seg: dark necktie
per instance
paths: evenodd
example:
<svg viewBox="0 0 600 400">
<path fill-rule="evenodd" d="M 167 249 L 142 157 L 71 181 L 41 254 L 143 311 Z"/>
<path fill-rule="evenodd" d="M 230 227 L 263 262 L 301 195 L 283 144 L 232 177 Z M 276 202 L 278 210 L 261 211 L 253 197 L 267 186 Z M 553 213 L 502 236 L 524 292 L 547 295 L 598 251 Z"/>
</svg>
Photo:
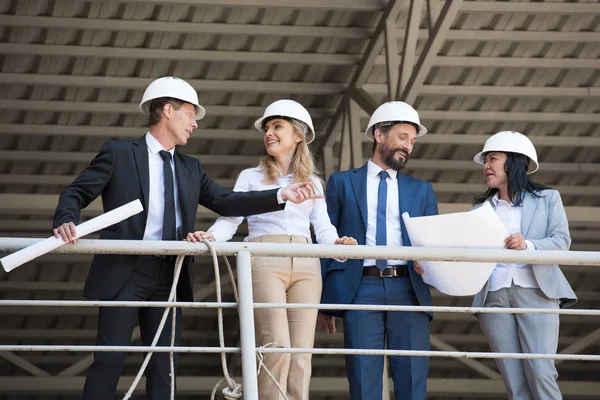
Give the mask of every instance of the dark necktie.
<svg viewBox="0 0 600 400">
<path fill-rule="evenodd" d="M 387 171 L 383 170 L 379 173 L 380 181 L 378 188 L 377 216 L 376 225 L 376 246 L 387 246 L 387 225 L 386 221 L 387 189 L 387 182 L 386 180 L 389 175 Z M 383 271 L 387 266 L 387 260 L 376 260 L 376 264 L 377 268 Z"/>
<path fill-rule="evenodd" d="M 163 227 L 162 240 L 168 241 L 172 241 L 176 240 L 176 222 L 175 209 L 174 190 L 173 171 L 171 165 L 172 156 L 170 152 L 163 150 L 158 152 L 163 160 L 164 190 L 164 208 Z"/>
</svg>

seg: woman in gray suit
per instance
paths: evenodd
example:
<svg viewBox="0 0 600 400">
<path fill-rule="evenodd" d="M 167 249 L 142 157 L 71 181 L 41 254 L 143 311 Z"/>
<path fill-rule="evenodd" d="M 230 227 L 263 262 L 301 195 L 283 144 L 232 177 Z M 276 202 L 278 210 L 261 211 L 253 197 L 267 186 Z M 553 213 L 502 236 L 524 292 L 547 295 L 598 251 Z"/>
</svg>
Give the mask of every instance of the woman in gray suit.
<svg viewBox="0 0 600 400">
<path fill-rule="evenodd" d="M 505 240 L 506 249 L 529 251 L 542 250 L 568 250 L 571 243 L 567 218 L 559 192 L 532 181 L 527 176 L 538 169 L 537 154 L 532 142 L 521 133 L 510 131 L 498 132 L 487 140 L 483 150 L 474 157 L 474 161 L 482 165 L 488 190 L 475 199 L 476 207 L 489 201 L 510 235 Z M 572 305 L 578 300 L 558 265 L 548 265 L 508 263 L 498 263 L 486 285 L 475 297 L 473 307 L 537 308 L 556 309 Z M 483 313 L 478 315 L 481 327 L 493 352 L 514 353 L 534 353 L 555 354 L 557 350 L 559 330 L 559 314 L 489 314 Z M 552 400 L 563 399 L 557 383 L 558 376 L 553 360 L 537 359 L 528 360 L 516 359 L 495 359 L 508 391 L 509 398 L 520 400 Z"/>
</svg>

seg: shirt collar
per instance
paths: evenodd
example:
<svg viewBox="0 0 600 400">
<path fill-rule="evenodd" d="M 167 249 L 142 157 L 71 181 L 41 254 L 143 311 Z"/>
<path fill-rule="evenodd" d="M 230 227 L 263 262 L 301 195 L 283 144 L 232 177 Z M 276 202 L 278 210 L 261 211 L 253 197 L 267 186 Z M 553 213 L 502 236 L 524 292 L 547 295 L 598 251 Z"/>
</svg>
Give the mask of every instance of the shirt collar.
<svg viewBox="0 0 600 400">
<path fill-rule="evenodd" d="M 378 178 L 378 175 L 383 169 L 376 164 L 370 159 L 367 164 L 368 172 L 369 177 L 374 178 Z M 393 169 L 390 168 L 385 170 L 388 172 L 390 178 L 394 181 L 397 179 L 397 171 Z"/>
<path fill-rule="evenodd" d="M 495 208 L 496 207 L 502 203 L 506 204 L 510 206 L 514 206 L 514 204 L 512 202 L 508 203 L 506 201 L 499 198 L 499 192 L 495 192 L 497 193 L 491 198 L 491 200 Z M 519 206 L 522 207 L 522 206 L 523 205 Z"/>
<path fill-rule="evenodd" d="M 147 146 L 150 151 L 153 155 L 157 155 L 159 152 L 164 150 L 169 152 L 173 157 L 175 148 L 174 147 L 170 150 L 167 150 L 163 148 L 163 147 L 153 135 L 148 132 L 146 135 L 146 140 Z"/>
</svg>

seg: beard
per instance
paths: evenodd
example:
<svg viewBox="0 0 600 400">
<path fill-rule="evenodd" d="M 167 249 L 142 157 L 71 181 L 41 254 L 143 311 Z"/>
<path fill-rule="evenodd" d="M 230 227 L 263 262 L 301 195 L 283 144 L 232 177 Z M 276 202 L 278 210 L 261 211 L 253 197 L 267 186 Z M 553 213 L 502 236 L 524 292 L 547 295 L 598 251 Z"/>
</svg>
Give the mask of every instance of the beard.
<svg viewBox="0 0 600 400">
<path fill-rule="evenodd" d="M 378 150 L 379 154 L 385 165 L 392 169 L 396 171 L 400 171 L 404 169 L 407 163 L 409 158 L 409 154 L 406 149 L 401 147 L 391 148 L 386 144 L 382 143 Z M 403 159 L 395 157 L 396 152 L 402 152 L 406 158 Z"/>
</svg>

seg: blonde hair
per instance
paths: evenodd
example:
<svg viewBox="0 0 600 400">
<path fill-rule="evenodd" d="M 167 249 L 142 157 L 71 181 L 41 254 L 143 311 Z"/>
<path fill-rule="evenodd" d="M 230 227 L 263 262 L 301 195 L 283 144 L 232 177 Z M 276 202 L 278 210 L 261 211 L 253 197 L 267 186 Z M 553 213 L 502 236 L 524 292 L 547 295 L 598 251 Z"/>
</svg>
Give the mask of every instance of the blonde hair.
<svg viewBox="0 0 600 400">
<path fill-rule="evenodd" d="M 319 172 L 314 165 L 314 160 L 306 141 L 305 128 L 300 122 L 292 119 L 291 123 L 295 134 L 301 136 L 302 140 L 297 145 L 291 163 L 291 172 L 293 176 L 293 183 L 307 182 L 312 181 L 313 176 L 318 177 Z M 262 182 L 269 184 L 275 183 L 280 175 L 280 172 L 277 167 L 273 156 L 267 154 L 261 158 L 259 166 L 264 170 L 265 178 Z"/>
</svg>

